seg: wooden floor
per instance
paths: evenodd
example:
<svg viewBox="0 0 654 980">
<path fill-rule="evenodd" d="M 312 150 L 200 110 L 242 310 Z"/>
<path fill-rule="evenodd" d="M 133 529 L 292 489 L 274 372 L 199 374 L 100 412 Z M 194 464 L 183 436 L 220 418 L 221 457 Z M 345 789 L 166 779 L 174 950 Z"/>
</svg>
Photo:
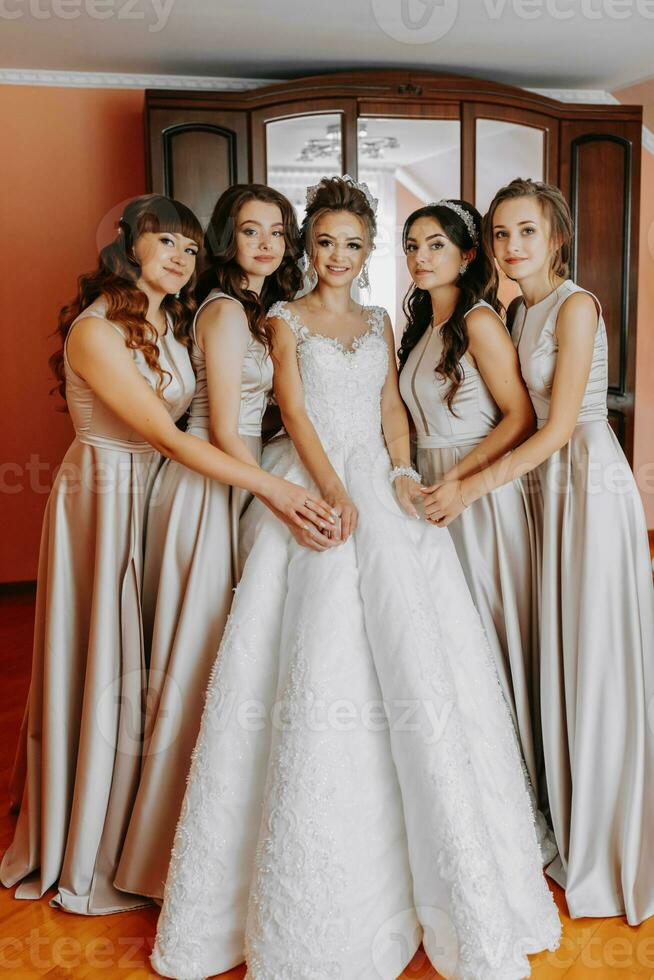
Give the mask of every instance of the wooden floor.
<svg viewBox="0 0 654 980">
<path fill-rule="evenodd" d="M 11 891 L 0 888 L 0 977 L 59 980 L 105 977 L 133 980 L 156 976 L 147 962 L 155 934 L 156 909 L 98 917 L 75 916 L 49 907 L 48 896 L 37 902 L 15 901 Z M 561 890 L 551 885 L 565 927 L 560 950 L 532 957 L 532 977 L 538 980 L 549 978 L 572 980 L 654 980 L 654 917 L 637 928 L 629 928 L 622 918 L 570 920 Z M 0 595 L 0 765 L 0 851 L 4 851 L 13 834 L 14 819 L 6 813 L 6 790 L 21 716 L 29 680 L 33 598 L 29 590 Z M 439 976 L 420 950 L 402 976 L 406 980 L 433 980 Z M 243 966 L 221 975 L 222 980 L 243 980 Z"/>
</svg>

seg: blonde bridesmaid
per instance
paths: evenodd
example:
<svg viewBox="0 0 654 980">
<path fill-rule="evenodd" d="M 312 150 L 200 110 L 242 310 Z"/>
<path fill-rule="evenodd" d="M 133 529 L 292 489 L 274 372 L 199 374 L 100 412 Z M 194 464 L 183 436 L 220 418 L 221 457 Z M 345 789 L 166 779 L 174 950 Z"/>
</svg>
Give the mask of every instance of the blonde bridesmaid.
<svg viewBox="0 0 654 980">
<path fill-rule="evenodd" d="M 239 573 L 238 529 L 240 514 L 251 498 L 237 488 L 221 485 L 169 459 L 157 478 L 148 514 L 144 582 L 144 626 L 149 665 L 146 734 L 142 775 L 116 881 L 117 887 L 161 899 L 192 752 L 197 737 L 209 675 L 219 647 Z M 270 326 L 265 314 L 272 303 L 292 297 L 300 288 L 298 229 L 292 205 L 282 194 L 264 185 L 233 185 L 217 201 L 205 238 L 209 267 L 197 287 L 201 304 L 190 330 L 191 356 L 198 383 L 187 430 L 253 467 L 260 462 L 262 421 L 272 387 L 273 369 L 269 351 Z M 318 550 L 331 546 L 331 542 L 315 538 L 306 543 Z"/>
<path fill-rule="evenodd" d="M 514 342 L 536 414 L 538 431 L 509 456 L 479 473 L 464 478 L 460 488 L 468 505 L 514 477 L 528 472 L 529 497 L 537 533 L 537 565 L 540 578 L 541 707 L 547 786 L 559 857 L 547 872 L 564 887 L 572 917 L 624 915 L 633 926 L 654 913 L 654 746 L 650 712 L 654 690 L 654 595 L 644 512 L 633 476 L 607 418 L 607 336 L 599 300 L 569 278 L 568 261 L 573 224 L 565 198 L 555 186 L 518 179 L 497 192 L 485 220 L 485 236 L 502 270 L 519 284 L 522 295 L 512 312 Z M 462 507 L 444 486 L 432 497 L 431 514 L 444 526 Z"/>
<path fill-rule="evenodd" d="M 520 372 L 518 359 L 492 288 L 492 263 L 481 243 L 481 215 L 466 201 L 443 200 L 414 211 L 405 221 L 402 240 L 413 285 L 406 302 L 407 323 L 399 351 L 401 392 L 413 419 L 417 442 L 417 468 L 429 489 L 444 481 L 451 482 L 452 492 L 459 494 L 461 479 L 505 455 L 535 430 L 534 412 Z M 520 481 L 512 482 L 467 508 L 449 528 L 469 587 L 487 635 L 534 789 L 542 780 L 542 753 L 538 722 L 537 623 L 532 586 L 531 536 L 527 502 Z M 544 856 L 552 859 L 556 850 L 545 840 Z"/>
<path fill-rule="evenodd" d="M 163 453 L 216 480 L 244 486 L 297 524 L 323 519 L 304 505 L 327 512 L 313 495 L 230 456 L 174 425 L 192 399 L 195 381 L 185 341 L 186 326 L 193 312 L 191 293 L 202 232 L 196 217 L 181 203 L 154 195 L 133 199 L 124 210 L 116 239 L 101 252 L 96 270 L 80 278 L 77 298 L 60 313 L 59 330 L 62 346 L 52 361 L 75 428 L 75 438 L 63 461 L 47 503 L 40 552 L 31 686 L 17 759 L 17 773 L 25 782 L 13 804 L 21 807 L 14 838 L 2 860 L 1 881 L 7 888 L 18 882 L 17 898 L 39 898 L 54 885 L 58 890 L 52 903 L 68 911 L 90 915 L 114 912 L 149 903 L 147 898 L 118 891 L 113 882 L 138 783 L 143 731 L 142 694 L 145 684 L 141 615 L 142 543 L 146 505 Z"/>
</svg>

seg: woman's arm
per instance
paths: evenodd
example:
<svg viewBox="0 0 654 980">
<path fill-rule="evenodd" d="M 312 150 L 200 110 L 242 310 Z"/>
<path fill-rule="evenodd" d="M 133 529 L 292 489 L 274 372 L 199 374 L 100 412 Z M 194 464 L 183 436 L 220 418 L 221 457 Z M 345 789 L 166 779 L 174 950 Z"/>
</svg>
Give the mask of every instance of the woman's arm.
<svg viewBox="0 0 654 980">
<path fill-rule="evenodd" d="M 242 394 L 241 387 L 243 364 L 250 336 L 250 332 L 245 312 L 240 305 L 230 299 L 216 299 L 203 308 L 197 319 L 196 334 L 198 345 L 205 355 L 210 420 L 210 436 L 212 444 L 234 458 L 253 465 L 259 465 L 240 435 L 238 427 Z"/>
<path fill-rule="evenodd" d="M 489 492 L 533 470 L 569 442 L 576 426 L 592 362 L 595 335 L 598 324 L 598 310 L 592 297 L 585 293 L 575 293 L 562 305 L 557 322 L 558 351 L 548 420 L 543 427 L 510 453 L 483 470 L 464 478 L 461 484 L 463 498 L 467 505 Z M 444 504 L 449 491 L 442 485 L 433 495 L 429 505 L 424 508 L 429 519 L 439 518 L 439 526 L 445 526 L 461 512 L 464 504 Z"/>
<path fill-rule="evenodd" d="M 381 397 L 381 406 L 382 428 L 387 448 L 393 467 L 411 467 L 410 432 L 408 414 L 399 390 L 398 372 L 395 351 L 395 340 L 389 315 L 384 313 L 384 335 L 389 351 L 389 366 Z M 420 496 L 420 487 L 417 482 L 407 477 L 397 477 L 393 485 L 398 501 L 404 510 L 413 517 L 420 518 L 412 501 Z"/>
<path fill-rule="evenodd" d="M 282 480 L 253 465 L 234 459 L 204 440 L 178 430 L 163 403 L 139 371 L 121 336 L 108 322 L 96 317 L 86 317 L 77 323 L 70 333 L 67 347 L 68 357 L 74 371 L 84 379 L 98 397 L 121 419 L 159 452 L 216 481 L 248 490 L 276 509 L 297 526 L 304 528 L 309 521 L 319 528 L 324 521 L 331 521 L 331 510 L 325 502 L 311 492 Z"/>
<path fill-rule="evenodd" d="M 534 433 L 536 429 L 535 413 L 521 374 L 517 352 L 504 325 L 497 315 L 487 309 L 479 308 L 470 313 L 467 319 L 469 338 L 468 352 L 503 416 L 493 430 L 475 447 L 444 475 L 443 481 L 462 479 L 485 468 L 514 448 Z"/>
<path fill-rule="evenodd" d="M 270 321 L 273 335 L 272 356 L 274 367 L 274 391 L 286 431 L 293 442 L 300 458 L 325 499 L 341 516 L 341 538 L 344 542 L 356 528 L 357 516 L 356 509 L 350 500 L 340 478 L 332 466 L 313 425 L 306 412 L 303 386 L 297 362 L 296 339 L 291 329 L 283 318 L 273 317 Z"/>
</svg>

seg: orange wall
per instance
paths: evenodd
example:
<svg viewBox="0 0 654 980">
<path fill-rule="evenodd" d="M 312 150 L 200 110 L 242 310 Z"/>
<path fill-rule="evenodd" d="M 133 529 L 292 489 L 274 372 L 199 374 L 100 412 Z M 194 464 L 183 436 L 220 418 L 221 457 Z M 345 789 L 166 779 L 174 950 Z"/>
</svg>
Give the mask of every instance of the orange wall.
<svg viewBox="0 0 654 980">
<path fill-rule="evenodd" d="M 52 384 L 47 361 L 55 342 L 48 336 L 55 328 L 58 309 L 74 295 L 77 275 L 94 267 L 98 246 L 112 237 L 114 221 L 119 217 L 124 200 L 145 190 L 142 91 L 75 89 L 0 85 L 0 116 L 3 122 L 3 152 L 0 156 L 0 191 L 3 200 L 1 241 L 2 381 L 0 388 L 0 541 L 0 582 L 26 580 L 35 578 L 42 513 L 54 472 L 73 436 L 68 416 L 56 411 L 61 399 L 47 394 Z"/>
<path fill-rule="evenodd" d="M 649 528 L 654 528 L 654 154 L 643 149 L 642 159 L 639 261 L 639 293 L 638 300 L 635 433 L 633 465 L 644 505 Z M 646 82 L 612 93 L 624 104 L 643 104 L 643 122 L 654 133 L 654 78 Z"/>
<path fill-rule="evenodd" d="M 3 199 L 0 293 L 3 350 L 0 413 L 3 422 L 0 443 L 0 582 L 35 578 L 41 520 L 49 486 L 73 433 L 67 416 L 57 412 L 58 399 L 47 394 L 51 383 L 47 361 L 55 343 L 49 336 L 55 327 L 58 308 L 73 296 L 76 275 L 93 267 L 98 247 L 109 239 L 125 200 L 144 191 L 143 91 L 76 89 L 0 85 L 0 115 L 3 121 L 4 153 L 0 154 L 0 189 Z M 654 439 L 654 179 L 654 156 L 643 151 L 635 465 L 650 527 L 654 527 Z M 654 130 L 654 81 L 614 93 L 621 101 L 645 105 L 645 122 Z M 411 210 L 407 199 L 399 213 Z"/>
</svg>

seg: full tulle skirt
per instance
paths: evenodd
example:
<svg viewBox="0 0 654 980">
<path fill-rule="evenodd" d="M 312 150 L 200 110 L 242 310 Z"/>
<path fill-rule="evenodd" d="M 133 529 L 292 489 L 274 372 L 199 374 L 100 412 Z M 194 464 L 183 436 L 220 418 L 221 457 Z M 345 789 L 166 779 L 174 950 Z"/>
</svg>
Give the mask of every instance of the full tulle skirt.
<svg viewBox="0 0 654 980">
<path fill-rule="evenodd" d="M 489 649 L 448 532 L 411 519 L 399 511 L 388 481 L 389 461 L 382 443 L 329 455 L 359 510 L 359 528 L 346 544 L 321 554 L 299 547 L 285 527 L 255 501 L 244 517 L 241 540 L 249 555 L 211 677 L 176 836 L 151 963 L 161 975 L 187 980 L 222 972 L 246 959 L 249 980 L 280 978 L 396 978 L 421 942 L 442 976 L 467 980 L 514 980 L 530 975 L 527 953 L 557 946 L 561 928 L 542 870 L 534 822 L 514 732 Z M 264 467 L 308 487 L 311 483 L 288 439 L 279 439 L 264 451 Z"/>
</svg>

